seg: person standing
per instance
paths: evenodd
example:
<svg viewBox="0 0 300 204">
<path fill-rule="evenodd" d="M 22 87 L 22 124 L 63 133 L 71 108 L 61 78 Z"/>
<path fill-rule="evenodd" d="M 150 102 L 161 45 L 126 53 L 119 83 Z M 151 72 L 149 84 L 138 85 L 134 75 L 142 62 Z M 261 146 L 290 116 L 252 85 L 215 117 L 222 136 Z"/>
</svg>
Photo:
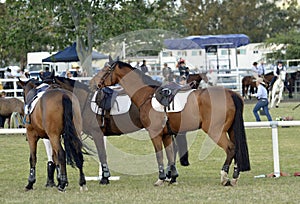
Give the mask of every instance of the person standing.
<svg viewBox="0 0 300 204">
<path fill-rule="evenodd" d="M 266 69 L 265 71 L 264 61 L 261 61 L 259 66 L 258 67 L 258 75 L 259 77 L 263 77 L 265 75 Z"/>
<path fill-rule="evenodd" d="M 272 118 L 269 112 L 268 107 L 268 93 L 266 88 L 265 87 L 265 83 L 264 83 L 262 78 L 257 78 L 256 84 L 257 88 L 257 97 L 258 101 L 253 109 L 253 113 L 256 119 L 256 121 L 261 121 L 260 117 L 258 113 L 259 110 L 262 109 L 263 109 L 264 112 L 268 119 L 268 121 L 272 121 Z"/>
<path fill-rule="evenodd" d="M 146 72 L 147 74 L 149 70 L 148 69 L 148 68 L 146 64 L 146 60 L 143 60 L 143 62 L 141 66 L 140 67 L 142 72 L 146 74 Z"/>
<path fill-rule="evenodd" d="M 187 77 L 189 74 L 189 68 L 185 66 L 185 62 L 182 58 L 179 62 L 178 68 L 179 70 L 180 76 L 184 76 L 183 75 L 187 78 Z"/>
<path fill-rule="evenodd" d="M 258 63 L 256 62 L 255 62 L 251 65 L 253 65 L 252 68 L 252 72 L 253 76 L 257 79 L 259 75 L 258 70 L 258 65 L 257 67 Z"/>
<path fill-rule="evenodd" d="M 162 71 L 163 77 L 164 77 L 164 81 L 165 83 L 170 82 L 174 81 L 173 80 L 173 73 L 171 68 L 167 66 L 169 65 L 166 63 L 164 63 L 164 67 Z"/>
</svg>

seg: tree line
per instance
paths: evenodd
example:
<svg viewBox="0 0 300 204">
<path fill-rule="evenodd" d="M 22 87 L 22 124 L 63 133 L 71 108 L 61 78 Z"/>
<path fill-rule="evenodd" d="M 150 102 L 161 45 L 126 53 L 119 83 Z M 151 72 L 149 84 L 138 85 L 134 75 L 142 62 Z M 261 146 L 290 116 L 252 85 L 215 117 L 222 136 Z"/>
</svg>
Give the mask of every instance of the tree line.
<svg viewBox="0 0 300 204">
<path fill-rule="evenodd" d="M 299 58 L 300 48 L 299 21 L 300 17 L 299 7 L 296 0 L 283 1 L 279 0 L 270 1 L 266 0 L 225 0 L 221 1 L 217 0 L 154 0 L 150 1 L 144 0 L 61 0 L 52 1 L 34 0 L 7 0 L 0 4 L 0 68 L 12 64 L 26 67 L 26 53 L 36 51 L 57 51 L 62 49 L 76 41 L 79 58 L 82 65 L 88 72 L 91 65 L 91 58 L 89 58 L 93 48 L 101 49 L 104 43 L 117 36 L 130 32 L 146 29 L 158 29 L 176 33 L 180 36 L 226 34 L 237 34 L 242 33 L 248 35 L 252 43 L 259 42 L 266 42 L 266 44 L 283 43 L 285 52 L 278 52 L 276 57 L 287 58 Z"/>
</svg>

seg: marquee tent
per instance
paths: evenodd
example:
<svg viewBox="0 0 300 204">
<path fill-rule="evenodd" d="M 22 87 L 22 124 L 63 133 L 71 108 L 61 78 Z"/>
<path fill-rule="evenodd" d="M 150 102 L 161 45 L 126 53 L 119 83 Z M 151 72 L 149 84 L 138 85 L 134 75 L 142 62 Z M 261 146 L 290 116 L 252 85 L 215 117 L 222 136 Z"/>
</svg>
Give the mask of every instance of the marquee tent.
<svg viewBox="0 0 300 204">
<path fill-rule="evenodd" d="M 176 50 L 197 49 L 204 49 L 208 46 L 215 45 L 219 47 L 217 48 L 235 48 L 246 45 L 250 43 L 250 40 L 248 36 L 244 34 L 226 34 L 222 35 L 213 35 L 193 36 L 189 36 L 185 38 L 167 39 L 164 41 L 165 49 Z"/>
<path fill-rule="evenodd" d="M 73 43 L 73 45 L 69 47 L 68 47 L 61 51 L 47 58 L 43 59 L 42 58 L 42 62 L 75 62 L 79 61 L 79 60 L 76 49 L 76 43 Z M 95 51 L 93 51 L 92 54 L 92 60 L 106 59 L 109 57 L 105 55 Z"/>
</svg>

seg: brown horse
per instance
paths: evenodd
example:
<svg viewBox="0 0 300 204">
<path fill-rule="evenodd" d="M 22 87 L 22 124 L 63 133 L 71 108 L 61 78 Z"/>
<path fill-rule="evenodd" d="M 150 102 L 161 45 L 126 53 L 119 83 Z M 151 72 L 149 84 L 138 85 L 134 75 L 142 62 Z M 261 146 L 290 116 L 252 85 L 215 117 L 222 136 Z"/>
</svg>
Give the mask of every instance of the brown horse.
<svg viewBox="0 0 300 204">
<path fill-rule="evenodd" d="M 256 82 L 256 78 L 253 76 L 244 76 L 242 80 L 242 96 L 245 98 L 249 98 L 251 101 L 251 96 L 257 92 Z M 270 72 L 262 76 L 263 79 L 266 84 L 266 87 L 268 87 L 271 81 L 274 76 L 273 72 Z M 248 94 L 249 92 L 249 96 Z"/>
<path fill-rule="evenodd" d="M 169 113 L 156 111 L 152 106 L 151 100 L 160 85 L 150 77 L 126 63 L 119 61 L 112 61 L 110 57 L 109 66 L 100 71 L 90 82 L 91 87 L 97 84 L 100 88 L 119 83 L 131 98 L 140 111 L 140 118 L 143 125 L 148 131 L 156 153 L 159 173 L 159 179 L 154 185 L 161 185 L 166 177 L 164 170 L 162 147 L 162 143 L 166 151 L 168 162 L 171 168 L 171 176 L 174 181 L 178 175 L 173 156 L 173 147 L 170 132 L 190 131 L 202 128 L 227 154 L 221 173 L 221 183 L 224 185 L 235 185 L 239 176 L 240 171 L 246 171 L 250 170 L 250 163 L 243 119 L 243 100 L 239 95 L 232 91 L 221 87 L 210 87 L 206 89 L 199 90 L 195 90 L 188 96 L 186 104 L 182 111 Z M 235 162 L 232 182 L 228 177 L 229 168 L 234 158 Z M 226 133 L 230 134 L 228 138 Z"/>
<path fill-rule="evenodd" d="M 79 101 L 83 120 L 83 131 L 84 133 L 92 136 L 97 149 L 99 159 L 101 163 L 102 171 L 102 177 L 99 184 L 109 184 L 109 179 L 110 173 L 107 162 L 107 157 L 106 150 L 104 144 L 104 136 L 120 135 L 137 131 L 143 128 L 143 126 L 140 120 L 140 116 L 139 111 L 135 104 L 132 103 L 130 107 L 128 112 L 122 114 L 116 115 L 111 115 L 107 111 L 104 116 L 94 113 L 91 109 L 91 100 L 94 94 L 94 91 L 90 90 L 88 86 L 72 79 L 61 77 L 54 76 L 52 73 L 51 79 L 44 79 L 52 82 L 54 80 L 55 84 L 57 84 L 62 88 L 72 92 L 77 96 Z M 186 144 L 186 136 L 183 132 L 175 138 L 180 158 L 181 165 L 185 166 L 189 165 L 188 158 L 188 152 Z M 125 94 L 123 93 L 117 93 L 120 94 Z"/>
<path fill-rule="evenodd" d="M 252 94 L 256 93 L 256 82 L 255 82 L 256 80 L 254 76 L 245 76 L 244 78 L 243 76 L 242 83 L 242 95 L 244 98 L 248 98 L 251 99 L 252 95 Z M 249 91 L 249 96 L 248 94 Z"/>
<path fill-rule="evenodd" d="M 0 127 L 4 127 L 5 120 L 8 118 L 8 128 L 12 127 L 11 126 L 11 117 L 12 113 L 16 112 L 20 114 L 22 118 L 23 116 L 24 118 L 24 103 L 20 100 L 16 98 L 0 98 Z"/>
<path fill-rule="evenodd" d="M 197 82 L 191 87 L 198 90 L 201 80 L 204 80 L 205 83 L 208 83 L 208 79 L 206 75 L 206 73 L 198 73 L 196 74 L 189 74 L 187 78 L 187 83 L 190 83 L 194 81 Z"/>
<path fill-rule="evenodd" d="M 83 170 L 83 155 L 81 150 L 82 146 L 80 135 L 82 128 L 82 121 L 79 103 L 77 97 L 70 92 L 66 90 L 55 88 L 48 88 L 38 100 L 31 113 L 26 111 L 26 122 L 25 126 L 27 131 L 27 138 L 30 149 L 30 173 L 28 179 L 28 185 L 26 186 L 26 190 L 31 190 L 36 180 L 36 165 L 37 159 L 36 155 L 37 147 L 37 143 L 40 138 L 49 138 L 53 151 L 53 158 L 58 170 L 58 191 L 65 191 L 65 188 L 68 182 L 66 167 L 66 155 L 68 160 L 76 164 L 79 169 L 80 173 L 79 186 L 80 184 L 81 189 L 86 189 L 86 182 Z M 31 79 L 26 82 L 19 80 L 18 84 L 24 89 L 24 100 L 26 105 L 30 106 L 32 98 L 38 90 L 36 89 L 41 83 L 35 79 Z M 65 150 L 63 148 L 61 144 L 61 136 L 63 139 Z"/>
</svg>

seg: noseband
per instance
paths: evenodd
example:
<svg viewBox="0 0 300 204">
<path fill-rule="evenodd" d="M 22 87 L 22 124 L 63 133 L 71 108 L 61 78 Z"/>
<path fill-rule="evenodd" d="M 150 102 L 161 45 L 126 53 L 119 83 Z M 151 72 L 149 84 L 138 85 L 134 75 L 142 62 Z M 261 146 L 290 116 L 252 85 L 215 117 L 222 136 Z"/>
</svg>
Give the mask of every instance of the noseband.
<svg viewBox="0 0 300 204">
<path fill-rule="evenodd" d="M 111 83 L 112 81 L 112 76 L 111 74 L 114 70 L 116 66 L 116 62 L 115 62 L 110 65 L 108 65 L 108 67 L 107 72 L 106 70 L 103 76 L 102 76 L 99 83 L 98 82 L 98 86 L 103 87 L 105 81 L 110 75 L 111 77 Z"/>
</svg>

